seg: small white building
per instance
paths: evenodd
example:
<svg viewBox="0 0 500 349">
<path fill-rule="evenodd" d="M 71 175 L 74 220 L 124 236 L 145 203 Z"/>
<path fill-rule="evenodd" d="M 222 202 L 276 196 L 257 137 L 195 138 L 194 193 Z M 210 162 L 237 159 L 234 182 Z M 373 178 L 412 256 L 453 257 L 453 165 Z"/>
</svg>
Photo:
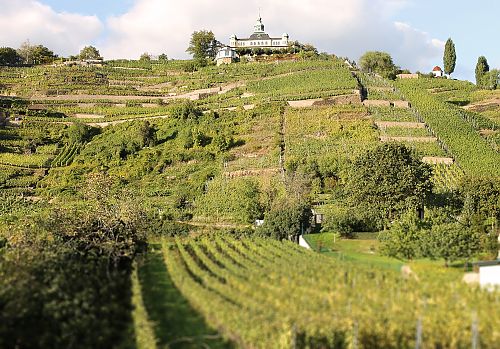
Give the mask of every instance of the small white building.
<svg viewBox="0 0 500 349">
<path fill-rule="evenodd" d="M 432 73 L 433 73 L 435 77 L 443 77 L 444 75 L 443 71 L 439 66 L 435 66 L 433 69 Z"/>
<path fill-rule="evenodd" d="M 481 287 L 488 289 L 494 289 L 495 287 L 500 288 L 500 259 L 495 261 L 487 262 L 482 262 L 478 263 L 479 267 L 479 280 Z"/>
<path fill-rule="evenodd" d="M 274 49 L 287 48 L 291 42 L 289 38 L 288 34 L 284 33 L 281 37 L 270 37 L 264 30 L 264 25 L 261 18 L 259 17 L 254 27 L 254 31 L 252 35 L 248 38 L 239 39 L 236 35 L 232 35 L 230 39 L 230 47 L 235 49 L 240 48 L 267 48 Z"/>
<path fill-rule="evenodd" d="M 230 64 L 234 62 L 239 58 L 238 55 L 235 50 L 230 47 L 223 47 L 218 50 L 215 60 L 218 67 L 219 66 L 223 64 Z"/>
</svg>

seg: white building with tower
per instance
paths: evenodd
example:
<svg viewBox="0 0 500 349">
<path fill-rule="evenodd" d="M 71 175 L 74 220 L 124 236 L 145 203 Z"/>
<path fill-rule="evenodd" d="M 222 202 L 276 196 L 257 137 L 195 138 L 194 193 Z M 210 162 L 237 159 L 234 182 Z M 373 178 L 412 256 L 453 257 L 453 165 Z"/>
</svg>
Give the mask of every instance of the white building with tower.
<svg viewBox="0 0 500 349">
<path fill-rule="evenodd" d="M 287 48 L 291 42 L 287 33 L 285 33 L 280 37 L 271 37 L 265 32 L 264 28 L 265 28 L 260 15 L 254 27 L 254 31 L 252 35 L 248 38 L 239 38 L 235 35 L 231 35 L 229 46 L 234 49 L 244 48 L 248 49 L 257 48 L 263 48 L 274 49 Z"/>
</svg>

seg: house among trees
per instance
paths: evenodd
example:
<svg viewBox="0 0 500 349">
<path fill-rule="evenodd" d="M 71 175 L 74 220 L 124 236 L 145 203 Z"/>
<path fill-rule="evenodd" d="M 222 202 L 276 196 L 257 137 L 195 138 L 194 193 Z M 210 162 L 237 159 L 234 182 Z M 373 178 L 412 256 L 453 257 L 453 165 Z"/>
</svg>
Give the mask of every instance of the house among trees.
<svg viewBox="0 0 500 349">
<path fill-rule="evenodd" d="M 439 66 L 435 66 L 433 69 L 432 74 L 434 74 L 435 77 L 443 77 L 444 75 L 443 71 Z"/>
<path fill-rule="evenodd" d="M 216 55 L 215 59 L 217 66 L 219 66 L 223 64 L 230 64 L 236 61 L 239 57 L 235 50 L 230 47 L 225 46 L 219 49 Z"/>
<path fill-rule="evenodd" d="M 259 17 L 254 27 L 254 31 L 252 35 L 248 38 L 238 39 L 236 35 L 232 35 L 230 39 L 230 47 L 235 49 L 244 48 L 263 48 L 274 49 L 287 48 L 291 42 L 287 33 L 285 33 L 280 37 L 270 37 L 264 30 L 264 25 L 261 18 Z"/>
</svg>

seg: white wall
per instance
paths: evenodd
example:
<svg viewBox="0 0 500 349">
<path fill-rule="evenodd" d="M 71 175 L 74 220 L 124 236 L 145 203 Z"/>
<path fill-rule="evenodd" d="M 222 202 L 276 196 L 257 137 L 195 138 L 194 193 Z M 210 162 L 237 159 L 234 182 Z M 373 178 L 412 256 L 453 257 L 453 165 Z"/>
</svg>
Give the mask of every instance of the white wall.
<svg viewBox="0 0 500 349">
<path fill-rule="evenodd" d="M 493 286 L 497 286 L 500 287 L 500 265 L 494 265 L 492 266 L 484 266 L 480 267 L 480 271 L 479 275 L 480 281 L 480 285 L 483 287 L 489 288 Z"/>
<path fill-rule="evenodd" d="M 311 249 L 310 245 L 307 242 L 303 237 L 301 234 L 299 237 L 299 244 L 300 246 L 305 248 L 307 249 Z"/>
</svg>

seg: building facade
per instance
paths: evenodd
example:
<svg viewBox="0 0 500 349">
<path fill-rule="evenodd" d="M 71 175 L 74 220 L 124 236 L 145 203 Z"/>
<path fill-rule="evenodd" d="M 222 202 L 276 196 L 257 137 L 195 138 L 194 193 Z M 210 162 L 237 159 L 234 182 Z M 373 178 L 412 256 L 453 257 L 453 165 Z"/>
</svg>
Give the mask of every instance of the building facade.
<svg viewBox="0 0 500 349">
<path fill-rule="evenodd" d="M 229 46 L 234 49 L 243 48 L 267 48 L 274 49 L 287 48 L 291 42 L 289 38 L 288 34 L 284 33 L 281 37 L 271 37 L 265 32 L 264 28 L 265 28 L 261 18 L 260 17 L 254 27 L 254 31 L 252 35 L 248 38 L 239 39 L 236 35 L 231 35 Z"/>
<path fill-rule="evenodd" d="M 215 60 L 218 67 L 219 66 L 223 64 L 230 64 L 234 62 L 238 59 L 238 56 L 235 50 L 229 47 L 223 47 L 218 50 Z"/>
</svg>

